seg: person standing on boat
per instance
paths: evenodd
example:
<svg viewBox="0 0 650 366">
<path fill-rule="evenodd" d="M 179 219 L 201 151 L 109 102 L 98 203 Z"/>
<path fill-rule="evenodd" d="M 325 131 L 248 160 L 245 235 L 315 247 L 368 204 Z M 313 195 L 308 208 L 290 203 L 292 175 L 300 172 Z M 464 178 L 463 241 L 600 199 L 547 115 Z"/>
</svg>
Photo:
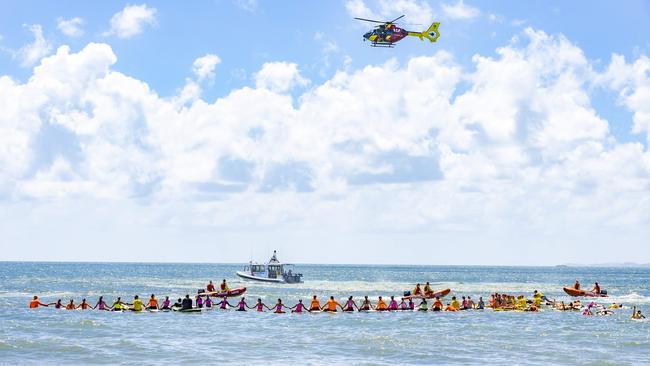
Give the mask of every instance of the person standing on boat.
<svg viewBox="0 0 650 366">
<path fill-rule="evenodd" d="M 277 261 L 276 249 L 275 251 L 274 249 L 273 254 L 269 262 L 270 263 L 279 263 L 278 259 Z"/>
<path fill-rule="evenodd" d="M 580 284 L 579 280 L 577 278 L 576 281 L 573 287 L 574 287 L 575 290 L 580 290 L 581 285 Z"/>
</svg>

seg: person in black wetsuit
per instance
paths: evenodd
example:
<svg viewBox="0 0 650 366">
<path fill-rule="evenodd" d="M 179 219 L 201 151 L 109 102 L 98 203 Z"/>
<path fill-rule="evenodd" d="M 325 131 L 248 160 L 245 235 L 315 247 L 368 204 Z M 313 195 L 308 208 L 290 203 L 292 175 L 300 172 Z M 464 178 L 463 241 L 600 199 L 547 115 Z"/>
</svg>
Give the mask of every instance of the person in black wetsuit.
<svg viewBox="0 0 650 366">
<path fill-rule="evenodd" d="M 192 300 L 189 295 L 188 293 L 185 298 L 182 301 L 182 306 L 181 310 L 186 310 L 191 309 L 193 308 L 193 304 Z"/>
</svg>

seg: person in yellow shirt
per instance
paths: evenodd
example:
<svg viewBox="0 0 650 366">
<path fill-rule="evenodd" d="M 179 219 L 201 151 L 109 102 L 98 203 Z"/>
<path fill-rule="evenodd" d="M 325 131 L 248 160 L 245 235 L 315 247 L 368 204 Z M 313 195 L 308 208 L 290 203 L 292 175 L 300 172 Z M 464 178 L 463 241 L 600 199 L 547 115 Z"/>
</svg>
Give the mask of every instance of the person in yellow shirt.
<svg viewBox="0 0 650 366">
<path fill-rule="evenodd" d="M 337 307 L 341 308 L 341 310 L 343 310 L 342 306 L 335 300 L 333 296 L 331 296 L 329 300 L 327 302 L 322 308 L 321 310 L 331 312 L 335 312 L 337 311 Z"/>
<path fill-rule="evenodd" d="M 317 311 L 321 309 L 320 303 L 316 295 L 313 295 L 313 297 L 310 306 L 309 311 Z"/>
<path fill-rule="evenodd" d="M 433 293 L 434 292 L 431 287 L 429 282 L 426 282 L 426 283 L 423 290 L 424 291 L 424 295 L 426 296 Z"/>
<path fill-rule="evenodd" d="M 140 300 L 138 295 L 134 295 L 134 300 L 132 304 L 127 304 L 131 306 L 130 310 L 134 311 L 135 312 L 139 312 L 143 310 L 144 308 L 144 303 Z"/>
<path fill-rule="evenodd" d="M 453 296 L 452 299 L 451 303 L 449 304 L 445 310 L 448 311 L 458 311 L 460 308 L 460 304 L 456 298 L 457 297 Z"/>
<path fill-rule="evenodd" d="M 384 300 L 383 301 L 382 296 L 379 296 L 378 299 L 377 305 L 375 306 L 375 310 L 379 311 L 383 311 L 388 310 L 388 307 Z"/>
<path fill-rule="evenodd" d="M 518 298 L 518 302 L 517 307 L 520 309 L 526 309 L 527 307 L 527 302 L 526 298 L 522 295 L 521 294 Z"/>
</svg>

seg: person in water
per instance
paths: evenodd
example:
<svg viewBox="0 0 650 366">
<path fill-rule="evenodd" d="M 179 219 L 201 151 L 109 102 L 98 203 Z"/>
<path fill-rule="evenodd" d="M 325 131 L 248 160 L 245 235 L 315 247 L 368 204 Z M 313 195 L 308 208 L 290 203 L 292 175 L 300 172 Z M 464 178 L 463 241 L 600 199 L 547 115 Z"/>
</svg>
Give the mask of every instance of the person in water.
<svg viewBox="0 0 650 366">
<path fill-rule="evenodd" d="M 92 309 L 92 307 L 86 300 L 86 298 L 83 298 L 81 303 L 75 308 L 77 309 L 81 309 L 83 310 Z"/>
<path fill-rule="evenodd" d="M 422 291 L 418 282 L 412 293 L 413 296 L 418 296 L 422 295 Z"/>
<path fill-rule="evenodd" d="M 93 308 L 93 309 L 100 310 L 109 310 L 108 304 L 103 300 L 103 296 L 100 296 L 96 304 Z"/>
<path fill-rule="evenodd" d="M 402 296 L 401 301 L 399 305 L 400 309 L 401 310 L 408 310 L 408 304 Z"/>
<path fill-rule="evenodd" d="M 452 299 L 451 303 L 446 307 L 445 311 L 458 311 L 460 308 L 460 304 L 456 298 L 457 297 L 453 296 Z"/>
<path fill-rule="evenodd" d="M 301 313 L 306 309 L 302 301 L 302 299 L 299 299 L 297 303 L 292 307 L 290 309 L 292 313 Z"/>
<path fill-rule="evenodd" d="M 120 296 L 119 298 L 118 296 L 117 298 L 111 307 L 111 311 L 119 311 L 123 310 L 123 305 L 125 305 L 121 300 Z"/>
<path fill-rule="evenodd" d="M 181 310 L 189 310 L 193 308 L 193 302 L 188 293 L 186 296 L 182 301 L 181 306 Z"/>
<path fill-rule="evenodd" d="M 432 294 L 434 292 L 431 287 L 429 282 L 427 281 L 425 284 L 423 291 L 425 296 Z"/>
<path fill-rule="evenodd" d="M 372 305 L 369 299 L 368 300 L 368 296 L 364 296 L 364 299 L 360 307 L 358 307 L 358 311 L 368 311 L 372 309 Z"/>
<path fill-rule="evenodd" d="M 30 300 L 29 308 L 37 308 L 40 306 L 48 307 L 48 304 L 41 303 L 38 297 L 38 296 L 35 295 L 31 301 Z"/>
<path fill-rule="evenodd" d="M 223 297 L 223 299 L 219 302 L 215 304 L 220 306 L 218 307 L 222 310 L 228 310 L 228 308 L 233 307 L 235 307 L 229 303 L 227 299 L 227 297 Z M 245 302 L 244 303 L 245 305 Z"/>
<path fill-rule="evenodd" d="M 399 310 L 398 304 L 396 300 L 395 301 L 394 296 L 391 296 L 390 299 L 388 306 L 388 310 L 391 311 L 395 311 Z"/>
<path fill-rule="evenodd" d="M 432 310 L 435 311 L 442 311 L 443 309 L 443 304 L 441 301 L 439 296 L 436 296 L 434 303 L 432 306 Z"/>
<path fill-rule="evenodd" d="M 255 304 L 256 311 L 261 312 L 263 312 L 265 308 L 269 310 L 272 310 L 262 302 L 261 298 L 258 298 L 257 301 L 256 306 Z"/>
<path fill-rule="evenodd" d="M 428 306 L 427 302 L 425 298 L 424 297 L 419 305 L 418 311 L 428 311 Z"/>
<path fill-rule="evenodd" d="M 199 308 L 203 308 L 203 300 L 201 296 L 197 295 L 196 295 L 195 299 L 196 307 Z"/>
<path fill-rule="evenodd" d="M 576 290 L 580 290 L 581 285 L 580 284 L 579 280 L 577 278 L 573 287 Z"/>
<path fill-rule="evenodd" d="M 630 318 L 635 319 L 643 319 L 647 318 L 641 313 L 641 310 L 637 310 L 636 306 L 633 307 L 632 317 Z"/>
<path fill-rule="evenodd" d="M 158 302 L 154 294 L 151 294 L 151 295 L 146 307 L 149 310 L 159 310 Z"/>
<path fill-rule="evenodd" d="M 212 281 L 210 279 L 208 286 L 207 284 L 206 291 L 209 292 L 215 292 L 215 287 Z"/>
<path fill-rule="evenodd" d="M 415 309 L 415 305 L 413 299 L 411 298 L 409 298 L 408 302 L 408 306 L 409 310 L 413 310 Z"/>
<path fill-rule="evenodd" d="M 72 310 L 76 309 L 76 307 L 74 303 L 74 299 L 70 299 L 70 301 L 68 305 L 66 305 L 65 309 L 68 310 Z"/>
<path fill-rule="evenodd" d="M 309 309 L 309 311 L 319 311 L 321 308 L 320 303 L 316 295 L 313 295 Z"/>
<path fill-rule="evenodd" d="M 53 303 L 46 304 L 49 306 L 49 305 L 53 305 L 56 309 L 60 309 L 64 308 L 63 304 L 61 299 L 58 299 L 57 302 Z"/>
<path fill-rule="evenodd" d="M 337 311 L 337 307 L 341 308 L 343 311 L 343 307 L 334 299 L 334 296 L 330 296 L 330 298 L 326 303 L 321 309 L 321 310 L 329 312 L 335 312 Z"/>
<path fill-rule="evenodd" d="M 171 310 L 170 305 L 170 301 L 169 296 L 166 296 L 162 303 L 162 307 L 161 305 L 160 310 Z"/>
<path fill-rule="evenodd" d="M 276 304 L 273 309 L 273 312 L 277 314 L 281 314 L 285 313 L 284 308 L 289 309 L 288 307 L 283 304 L 281 299 L 279 297 L 278 300 Z"/>
<path fill-rule="evenodd" d="M 379 296 L 378 299 L 375 309 L 377 311 L 383 311 L 388 310 L 388 306 L 387 305 L 382 298 L 382 296 Z"/>
<path fill-rule="evenodd" d="M 483 300 L 482 296 L 479 296 L 479 299 L 477 304 L 476 309 L 481 310 L 485 309 L 485 304 Z"/>
<path fill-rule="evenodd" d="M 221 284 L 220 285 L 220 292 L 226 292 L 230 291 L 230 289 L 226 282 L 226 279 L 223 279 Z"/>
<path fill-rule="evenodd" d="M 145 307 L 145 306 L 141 299 L 140 300 L 138 295 L 134 295 L 134 300 L 132 304 L 127 304 L 131 306 L 130 310 L 135 312 L 139 312 L 143 310 Z"/>
<path fill-rule="evenodd" d="M 182 307 L 182 299 L 180 298 L 178 298 L 176 302 L 172 305 L 172 309 L 181 309 Z"/>
<path fill-rule="evenodd" d="M 213 306 L 213 302 L 210 295 L 206 295 L 206 298 L 204 302 L 204 306 L 207 308 L 212 308 Z"/>
<path fill-rule="evenodd" d="M 237 306 L 236 312 L 237 311 L 247 311 L 247 308 L 249 308 L 246 302 L 244 297 L 242 297 L 239 302 Z M 250 307 L 251 309 L 253 308 L 251 307 Z"/>
<path fill-rule="evenodd" d="M 343 307 L 342 311 L 347 312 L 351 312 L 355 310 L 355 307 L 358 311 L 358 308 L 356 304 L 353 299 L 353 296 L 349 296 L 349 297 L 344 308 Z"/>
</svg>

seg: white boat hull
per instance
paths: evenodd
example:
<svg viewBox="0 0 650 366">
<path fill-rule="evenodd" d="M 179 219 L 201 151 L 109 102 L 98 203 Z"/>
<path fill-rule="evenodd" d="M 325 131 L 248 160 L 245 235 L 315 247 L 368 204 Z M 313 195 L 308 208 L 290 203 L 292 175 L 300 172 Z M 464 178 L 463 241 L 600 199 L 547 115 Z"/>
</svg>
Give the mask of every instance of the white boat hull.
<svg viewBox="0 0 650 366">
<path fill-rule="evenodd" d="M 240 277 L 244 278 L 245 279 L 263 282 L 274 283 L 283 283 L 285 282 L 283 278 L 266 278 L 254 276 L 249 273 L 241 271 L 237 271 L 236 274 Z"/>
</svg>

